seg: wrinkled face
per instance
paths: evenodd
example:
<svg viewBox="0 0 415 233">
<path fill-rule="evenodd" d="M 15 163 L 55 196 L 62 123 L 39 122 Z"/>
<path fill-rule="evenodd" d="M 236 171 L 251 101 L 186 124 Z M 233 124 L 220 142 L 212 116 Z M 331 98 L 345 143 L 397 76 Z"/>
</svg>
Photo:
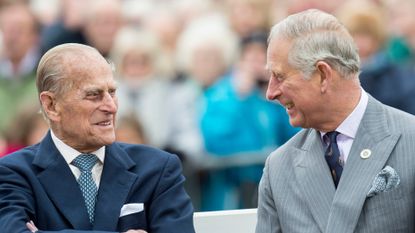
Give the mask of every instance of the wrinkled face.
<svg viewBox="0 0 415 233">
<path fill-rule="evenodd" d="M 57 128 L 59 133 L 58 137 L 67 144 L 81 152 L 91 152 L 105 145 L 113 143 L 115 139 L 115 128 L 114 124 L 117 110 L 116 86 L 110 66 L 102 58 L 99 63 L 94 63 L 94 65 L 86 66 L 74 74 L 70 74 L 77 77 L 70 77 L 73 81 L 70 89 L 60 97 L 56 97 L 56 110 L 58 117 L 53 123 Z"/>
<path fill-rule="evenodd" d="M 288 62 L 288 54 L 291 47 L 291 43 L 285 40 L 279 40 L 275 39 L 270 42 L 267 53 L 267 68 L 270 74 L 267 92 L 267 98 L 270 100 L 275 100 L 285 107 L 290 119 L 290 123 L 292 126 L 305 128 L 315 128 L 319 123 L 321 117 L 323 116 L 321 107 L 324 103 L 321 98 L 320 84 L 318 74 L 313 74 L 311 79 L 306 80 L 302 72 L 292 67 Z"/>
</svg>

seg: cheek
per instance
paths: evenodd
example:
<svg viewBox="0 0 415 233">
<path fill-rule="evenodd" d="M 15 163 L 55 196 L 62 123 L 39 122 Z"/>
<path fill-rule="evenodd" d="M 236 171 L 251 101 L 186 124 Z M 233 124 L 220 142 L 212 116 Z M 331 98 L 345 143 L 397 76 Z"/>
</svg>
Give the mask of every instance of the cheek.
<svg viewBox="0 0 415 233">
<path fill-rule="evenodd" d="M 85 112 L 79 111 L 74 110 L 76 109 L 69 109 L 61 116 L 63 116 L 62 121 L 63 126 L 73 131 L 79 131 L 79 133 L 86 132 L 90 126 L 90 115 Z"/>
<path fill-rule="evenodd" d="M 119 102 L 118 104 L 118 97 L 116 94 L 113 98 L 114 103 L 118 111 Z"/>
<path fill-rule="evenodd" d="M 293 100 L 301 94 L 301 90 L 300 90 L 294 86 L 296 85 L 292 85 L 289 83 L 283 83 L 279 88 L 283 94 L 284 97 L 289 99 Z"/>
</svg>

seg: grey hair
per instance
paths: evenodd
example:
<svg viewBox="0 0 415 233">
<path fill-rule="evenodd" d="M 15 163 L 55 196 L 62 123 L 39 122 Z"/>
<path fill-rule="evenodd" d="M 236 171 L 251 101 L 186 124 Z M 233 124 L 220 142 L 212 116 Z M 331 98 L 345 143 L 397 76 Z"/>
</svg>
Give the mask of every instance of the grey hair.
<svg viewBox="0 0 415 233">
<path fill-rule="evenodd" d="M 360 67 L 360 62 L 357 47 L 347 29 L 334 16 L 316 9 L 312 9 L 288 16 L 287 18 L 273 26 L 269 38 L 269 42 L 274 39 L 287 39 L 292 41 L 292 46 L 288 57 L 288 61 L 290 65 L 304 73 L 306 78 L 310 78 L 312 74 L 316 69 L 315 64 L 319 61 L 325 61 L 335 69 L 342 77 L 347 78 L 357 77 Z"/>
<path fill-rule="evenodd" d="M 37 89 L 39 94 L 44 91 L 49 91 L 58 95 L 62 95 L 64 93 L 72 87 L 72 82 L 68 82 L 71 80 L 65 78 L 68 77 L 68 73 L 65 70 L 69 64 L 74 64 L 76 63 L 82 66 L 83 59 L 85 59 L 88 54 L 94 53 L 101 56 L 95 48 L 85 45 L 73 43 L 67 43 L 55 47 L 46 52 L 41 58 L 37 69 L 36 80 Z"/>
<path fill-rule="evenodd" d="M 53 93 L 57 96 L 61 96 L 73 87 L 74 83 L 74 79 L 70 77 L 78 75 L 78 72 L 84 68 L 90 66 L 90 62 L 86 62 L 93 57 L 97 57 L 105 61 L 105 59 L 95 48 L 85 45 L 73 43 L 68 43 L 54 47 L 46 52 L 41 58 L 37 69 L 36 80 L 36 84 L 39 96 L 44 91 L 49 91 Z M 50 123 L 41 103 L 41 110 L 48 124 Z M 109 64 L 110 68 L 111 64 Z"/>
</svg>

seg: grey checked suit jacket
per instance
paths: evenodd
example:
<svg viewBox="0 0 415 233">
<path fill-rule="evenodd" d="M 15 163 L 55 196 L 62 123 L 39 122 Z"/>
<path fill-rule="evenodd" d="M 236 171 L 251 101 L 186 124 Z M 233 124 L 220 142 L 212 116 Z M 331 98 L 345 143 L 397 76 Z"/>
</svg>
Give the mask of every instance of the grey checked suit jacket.
<svg viewBox="0 0 415 233">
<path fill-rule="evenodd" d="M 258 221 L 255 233 L 297 233 L 318 232 L 333 233 L 370 232 L 378 233 L 415 232 L 415 192 L 415 116 L 405 113 L 382 104 L 369 95 L 369 102 L 353 144 L 338 187 L 336 192 L 324 155 L 324 150 L 318 131 L 311 129 L 304 129 L 268 157 L 259 189 Z M 395 188 L 387 192 L 383 192 L 371 197 L 366 197 L 376 175 L 387 165 L 395 169 L 400 178 L 400 184 Z M 373 152 L 367 160 L 360 157 L 360 152 L 365 149 L 369 149 Z"/>
</svg>

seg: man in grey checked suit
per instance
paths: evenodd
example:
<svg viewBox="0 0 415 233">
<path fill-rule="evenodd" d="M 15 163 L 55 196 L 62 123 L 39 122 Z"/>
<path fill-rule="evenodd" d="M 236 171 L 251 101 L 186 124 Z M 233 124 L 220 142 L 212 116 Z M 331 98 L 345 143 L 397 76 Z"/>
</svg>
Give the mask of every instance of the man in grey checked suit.
<svg viewBox="0 0 415 233">
<path fill-rule="evenodd" d="M 333 16 L 318 10 L 308 10 L 290 16 L 277 24 L 271 30 L 267 55 L 267 65 L 270 75 L 267 98 L 278 102 L 285 106 L 291 125 L 305 128 L 270 155 L 266 163 L 259 189 L 258 220 L 255 233 L 285 233 L 324 232 L 328 233 L 363 232 L 415 232 L 415 117 L 382 104 L 369 95 L 362 89 L 358 78 L 359 70 L 359 58 L 353 39 L 341 23 Z M 343 171 L 338 174 L 332 173 L 326 160 L 329 155 L 325 153 L 328 143 L 325 139 L 326 132 L 338 132 L 336 146 L 339 156 L 337 161 Z M 333 184 L 335 179 L 339 179 L 338 185 Z"/>
</svg>

